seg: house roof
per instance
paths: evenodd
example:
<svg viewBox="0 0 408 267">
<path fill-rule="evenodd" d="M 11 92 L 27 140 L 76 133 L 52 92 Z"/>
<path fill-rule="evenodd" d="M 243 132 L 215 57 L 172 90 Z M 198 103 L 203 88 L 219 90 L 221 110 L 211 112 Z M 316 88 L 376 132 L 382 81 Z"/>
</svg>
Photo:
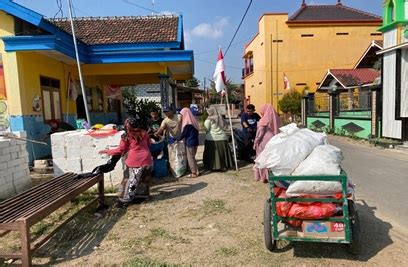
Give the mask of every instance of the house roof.
<svg viewBox="0 0 408 267">
<path fill-rule="evenodd" d="M 346 88 L 350 87 L 366 85 L 372 84 L 380 75 L 380 71 L 370 68 L 362 68 L 358 69 L 331 69 L 328 74 L 331 74 L 342 86 Z"/>
<path fill-rule="evenodd" d="M 175 42 L 178 40 L 179 16 L 160 15 L 162 16 L 141 16 L 119 17 L 84 17 L 75 19 L 75 32 L 78 39 L 89 45 L 129 43 L 129 44 L 142 43 L 152 43 Z M 48 19 L 48 21 L 64 31 L 71 34 L 71 27 L 69 19 Z"/>
<path fill-rule="evenodd" d="M 382 18 L 379 16 L 373 14 L 349 7 L 345 6 L 340 3 L 333 5 L 312 5 L 302 4 L 301 8 L 297 11 L 289 18 L 288 23 L 305 22 L 357 22 L 355 21 L 364 22 L 382 22 Z"/>
<path fill-rule="evenodd" d="M 373 68 L 377 62 L 381 57 L 375 53 L 383 49 L 383 41 L 381 40 L 373 40 L 370 45 L 366 50 L 364 53 L 357 62 L 354 68 L 356 69 L 359 68 Z"/>
<path fill-rule="evenodd" d="M 380 48 L 383 49 L 384 45 L 384 41 L 382 40 L 375 40 L 373 41 L 375 45 L 376 45 Z"/>
</svg>

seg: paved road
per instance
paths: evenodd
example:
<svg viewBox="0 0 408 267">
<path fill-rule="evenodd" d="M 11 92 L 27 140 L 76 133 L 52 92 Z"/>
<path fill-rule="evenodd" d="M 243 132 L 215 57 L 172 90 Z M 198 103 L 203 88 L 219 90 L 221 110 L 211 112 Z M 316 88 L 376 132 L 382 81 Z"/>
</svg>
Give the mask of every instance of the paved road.
<svg viewBox="0 0 408 267">
<path fill-rule="evenodd" d="M 343 162 L 343 167 L 356 185 L 356 195 L 357 199 L 363 199 L 371 207 L 376 207 L 375 213 L 398 230 L 407 233 L 408 231 L 408 207 L 407 203 L 408 191 L 408 155 L 397 151 L 391 151 L 357 145 L 331 140 L 330 143 L 342 149 L 345 160 Z"/>
</svg>

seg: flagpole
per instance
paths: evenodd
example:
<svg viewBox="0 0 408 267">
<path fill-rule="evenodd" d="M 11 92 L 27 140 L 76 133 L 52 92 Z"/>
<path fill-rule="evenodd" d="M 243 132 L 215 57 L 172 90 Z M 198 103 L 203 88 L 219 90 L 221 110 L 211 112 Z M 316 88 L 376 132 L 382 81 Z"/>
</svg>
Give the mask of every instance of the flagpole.
<svg viewBox="0 0 408 267">
<path fill-rule="evenodd" d="M 79 55 L 76 37 L 72 13 L 72 0 L 67 0 L 70 19 L 71 28 L 72 32 L 73 40 L 75 51 L 78 70 L 80 81 L 81 89 L 83 97 L 85 111 L 86 115 L 86 119 L 89 125 L 91 125 L 90 115 L 89 113 L 87 101 L 87 95 L 86 95 L 84 83 L 81 69 L 81 65 Z"/>
<path fill-rule="evenodd" d="M 226 96 L 227 109 L 229 118 L 229 121 L 231 133 L 233 146 L 234 159 L 235 163 L 235 168 L 237 172 L 239 170 L 238 167 L 236 151 L 235 141 L 235 137 L 234 136 L 232 123 L 231 114 L 229 103 L 228 96 L 227 88 L 225 88 Z"/>
</svg>

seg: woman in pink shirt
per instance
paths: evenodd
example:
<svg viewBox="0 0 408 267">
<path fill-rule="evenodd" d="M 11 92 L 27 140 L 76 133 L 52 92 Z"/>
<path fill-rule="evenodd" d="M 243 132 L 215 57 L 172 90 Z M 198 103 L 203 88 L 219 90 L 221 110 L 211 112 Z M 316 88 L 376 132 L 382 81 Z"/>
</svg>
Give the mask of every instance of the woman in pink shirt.
<svg viewBox="0 0 408 267">
<path fill-rule="evenodd" d="M 150 143 L 150 138 L 146 131 L 142 129 L 139 121 L 133 118 L 128 118 L 125 122 L 125 133 L 123 134 L 118 148 L 100 151 L 99 153 L 111 155 L 111 156 L 128 154 L 127 158 L 125 162 L 127 169 L 125 176 L 121 184 L 121 189 L 118 194 L 118 204 L 128 205 L 139 197 L 149 197 L 149 183 L 153 160 L 149 149 Z"/>
<path fill-rule="evenodd" d="M 255 137 L 253 149 L 256 151 L 256 155 L 257 157 L 261 154 L 269 140 L 275 135 L 279 133 L 279 129 L 281 125 L 281 121 L 279 116 L 276 112 L 271 104 L 265 104 L 260 107 L 261 118 L 257 125 L 256 137 Z M 257 181 L 262 181 L 266 184 L 268 181 L 268 169 L 260 169 L 256 168 L 254 173 Z"/>
</svg>

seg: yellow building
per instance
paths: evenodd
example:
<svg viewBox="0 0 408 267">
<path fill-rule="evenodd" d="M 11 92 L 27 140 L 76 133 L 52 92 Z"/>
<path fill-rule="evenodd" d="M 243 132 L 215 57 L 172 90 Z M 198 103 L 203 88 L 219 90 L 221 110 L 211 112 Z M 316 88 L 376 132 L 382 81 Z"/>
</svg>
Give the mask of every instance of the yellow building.
<svg viewBox="0 0 408 267">
<path fill-rule="evenodd" d="M 132 87 L 138 96 L 155 100 L 164 105 L 176 105 L 176 81 L 191 79 L 194 70 L 193 52 L 184 50 L 183 25 L 182 16 L 156 16 L 81 18 L 75 19 L 75 26 L 81 63 L 86 87 L 86 96 L 81 95 L 73 41 L 69 19 L 46 19 L 40 14 L 8 0 L 0 0 L 0 107 L 0 130 L 26 131 L 29 139 L 42 140 L 50 129 L 47 123 L 52 120 L 63 121 L 74 126 L 76 119 L 85 117 L 85 98 L 89 109 L 92 124 L 101 123 L 120 122 L 122 116 L 121 103 L 121 87 Z M 31 161 L 50 154 L 50 147 L 28 144 L 28 149 Z"/>
<path fill-rule="evenodd" d="M 372 40 L 382 40 L 382 34 L 377 31 L 382 22 L 381 17 L 345 6 L 338 0 L 336 5 L 308 5 L 303 1 L 299 10 L 289 17 L 287 13 L 265 13 L 259 20 L 259 29 L 257 34 L 245 47 L 243 77 L 245 85 L 245 94 L 249 102 L 259 107 L 262 103 L 272 103 L 275 108 L 279 99 L 290 89 L 295 89 L 301 92 L 307 86 L 311 92 L 315 91 L 328 69 L 337 68 L 353 68 L 356 62 Z"/>
</svg>

